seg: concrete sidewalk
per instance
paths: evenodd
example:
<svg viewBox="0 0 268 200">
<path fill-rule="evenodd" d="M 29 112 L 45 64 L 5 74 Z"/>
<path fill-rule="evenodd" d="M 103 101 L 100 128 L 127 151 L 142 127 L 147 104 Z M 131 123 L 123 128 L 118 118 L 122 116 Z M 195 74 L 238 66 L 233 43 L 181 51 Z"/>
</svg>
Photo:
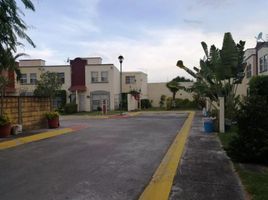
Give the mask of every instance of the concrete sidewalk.
<svg viewBox="0 0 268 200">
<path fill-rule="evenodd" d="M 203 132 L 203 125 L 201 112 L 196 112 L 192 127 L 185 149 L 184 154 L 180 162 L 173 184 L 169 199 L 172 200 L 227 200 L 225 199 L 235 200 L 246 199 L 244 190 L 236 173 L 235 172 L 230 160 L 222 149 L 220 142 L 216 134 L 207 134 Z"/>
</svg>

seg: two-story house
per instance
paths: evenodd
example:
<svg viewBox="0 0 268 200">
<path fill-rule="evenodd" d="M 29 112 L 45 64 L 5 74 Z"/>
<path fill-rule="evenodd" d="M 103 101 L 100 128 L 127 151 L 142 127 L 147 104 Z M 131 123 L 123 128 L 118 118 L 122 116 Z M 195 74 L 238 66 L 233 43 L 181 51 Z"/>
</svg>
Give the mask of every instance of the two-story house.
<svg viewBox="0 0 268 200">
<path fill-rule="evenodd" d="M 268 75 L 268 42 L 257 42 L 257 44 L 255 48 L 250 48 L 245 51 L 244 59 L 246 63 L 246 67 L 244 72 L 245 76 L 241 84 L 238 85 L 237 92 L 238 95 L 245 96 L 248 94 L 248 83 L 252 76 L 264 75 Z"/>
<path fill-rule="evenodd" d="M 71 80 L 69 90 L 71 92 L 71 96 L 75 98 L 78 105 L 78 111 L 94 111 L 101 107 L 103 103 L 107 104 L 108 110 L 113 110 L 119 108 L 119 72 L 117 68 L 112 64 L 102 64 L 102 59 L 99 57 L 89 58 L 78 58 L 71 60 L 70 64 L 71 72 Z"/>
<path fill-rule="evenodd" d="M 78 111 L 95 111 L 105 103 L 108 110 L 114 110 L 119 108 L 120 98 L 120 71 L 112 64 L 102 64 L 102 58 L 98 57 L 90 57 L 88 58 L 76 58 L 70 61 L 70 63 L 66 65 L 46 65 L 45 61 L 40 59 L 22 60 L 19 61 L 19 67 L 22 74 L 19 82 L 15 83 L 15 90 L 13 91 L 13 95 L 22 95 L 31 96 L 42 73 L 48 71 L 57 73 L 63 84 L 61 88 L 67 92 L 67 102 L 74 102 L 78 104 Z M 141 94 L 141 99 L 147 98 L 147 74 L 140 72 L 122 72 L 122 84 L 123 92 L 127 93 L 131 90 L 138 90 Z"/>
</svg>

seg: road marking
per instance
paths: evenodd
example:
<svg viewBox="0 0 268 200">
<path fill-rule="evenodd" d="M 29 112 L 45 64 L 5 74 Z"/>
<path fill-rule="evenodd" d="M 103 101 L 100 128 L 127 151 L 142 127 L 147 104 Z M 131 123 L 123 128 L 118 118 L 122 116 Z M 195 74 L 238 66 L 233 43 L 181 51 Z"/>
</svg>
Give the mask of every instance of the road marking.
<svg viewBox="0 0 268 200">
<path fill-rule="evenodd" d="M 182 155 L 186 141 L 187 138 L 190 131 L 192 122 L 195 114 L 195 112 L 191 111 L 183 126 L 177 135 L 175 139 L 170 147 L 167 152 L 153 176 L 150 182 L 141 195 L 139 199 L 140 200 L 167 200 L 169 196 L 178 165 Z"/>
<path fill-rule="evenodd" d="M 21 145 L 36 141 L 37 141 L 49 138 L 64 134 L 69 133 L 74 131 L 79 130 L 85 127 L 80 126 L 82 127 L 79 127 L 75 126 L 75 127 L 59 129 L 57 130 L 53 130 L 37 134 L 29 136 L 19 138 L 3 142 L 0 143 L 0 150 L 6 149 Z"/>
</svg>

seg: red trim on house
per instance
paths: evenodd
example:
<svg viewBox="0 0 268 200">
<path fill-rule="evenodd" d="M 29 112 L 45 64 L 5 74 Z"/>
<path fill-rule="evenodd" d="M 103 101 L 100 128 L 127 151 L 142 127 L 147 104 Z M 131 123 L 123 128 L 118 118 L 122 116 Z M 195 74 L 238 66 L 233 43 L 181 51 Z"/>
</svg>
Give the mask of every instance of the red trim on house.
<svg viewBox="0 0 268 200">
<path fill-rule="evenodd" d="M 76 92 L 74 91 L 83 92 L 87 90 L 87 87 L 82 85 L 78 86 L 72 86 L 68 89 L 72 92 Z"/>
<path fill-rule="evenodd" d="M 87 90 L 85 82 L 85 67 L 87 63 L 87 61 L 80 58 L 75 58 L 75 59 L 70 61 L 71 67 L 71 87 L 68 89 L 73 92 L 77 90 L 82 92 Z"/>
</svg>

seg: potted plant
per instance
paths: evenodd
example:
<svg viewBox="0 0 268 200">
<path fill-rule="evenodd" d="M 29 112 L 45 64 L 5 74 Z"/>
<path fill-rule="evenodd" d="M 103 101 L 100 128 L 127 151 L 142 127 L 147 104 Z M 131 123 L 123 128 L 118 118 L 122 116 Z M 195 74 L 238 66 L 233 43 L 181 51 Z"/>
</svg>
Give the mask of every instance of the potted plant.
<svg viewBox="0 0 268 200">
<path fill-rule="evenodd" d="M 57 112 L 51 111 L 53 112 L 49 112 L 45 113 L 45 115 L 47 119 L 48 123 L 48 127 L 51 128 L 58 128 L 59 126 L 59 113 Z"/>
<path fill-rule="evenodd" d="M 0 137 L 6 137 L 10 135 L 11 131 L 11 122 L 10 118 L 7 115 L 3 114 L 4 115 L 0 115 Z"/>
</svg>

